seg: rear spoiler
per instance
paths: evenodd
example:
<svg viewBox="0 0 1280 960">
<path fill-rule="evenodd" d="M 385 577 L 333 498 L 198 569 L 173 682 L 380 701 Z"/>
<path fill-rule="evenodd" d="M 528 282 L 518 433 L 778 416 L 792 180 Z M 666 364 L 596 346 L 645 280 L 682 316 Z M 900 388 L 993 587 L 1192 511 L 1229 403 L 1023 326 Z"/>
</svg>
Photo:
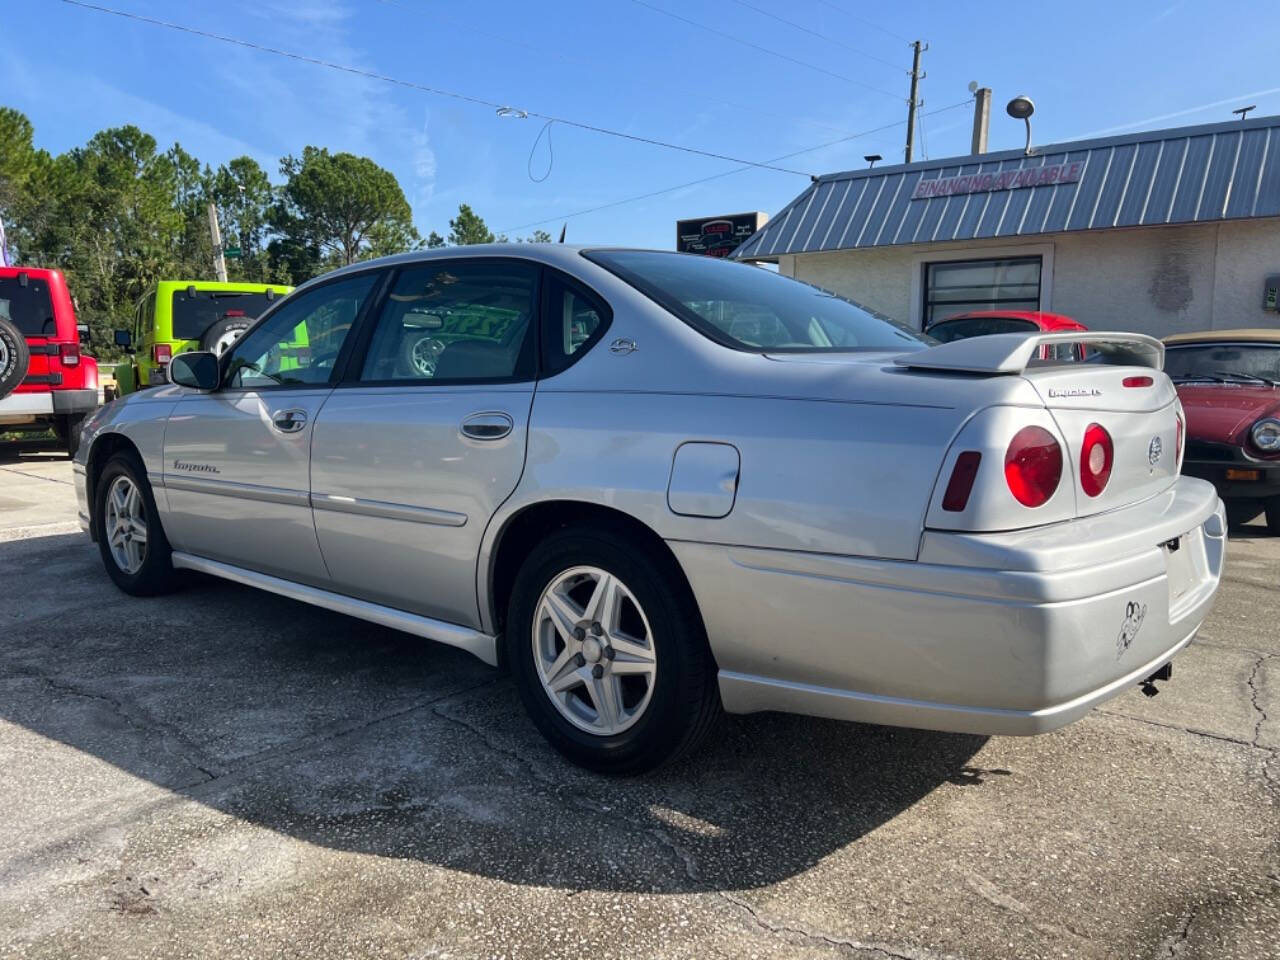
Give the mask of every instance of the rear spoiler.
<svg viewBox="0 0 1280 960">
<path fill-rule="evenodd" d="M 1111 332 L 1074 331 L 1059 333 L 1026 334 L 1016 333 L 977 336 L 942 344 L 895 358 L 895 363 L 908 368 L 990 374 L 1021 374 L 1037 360 L 1042 346 L 1064 343 L 1083 343 L 1094 355 L 1086 361 L 1112 365 L 1143 366 L 1158 370 L 1164 369 L 1164 345 L 1157 339 L 1141 334 Z"/>
</svg>

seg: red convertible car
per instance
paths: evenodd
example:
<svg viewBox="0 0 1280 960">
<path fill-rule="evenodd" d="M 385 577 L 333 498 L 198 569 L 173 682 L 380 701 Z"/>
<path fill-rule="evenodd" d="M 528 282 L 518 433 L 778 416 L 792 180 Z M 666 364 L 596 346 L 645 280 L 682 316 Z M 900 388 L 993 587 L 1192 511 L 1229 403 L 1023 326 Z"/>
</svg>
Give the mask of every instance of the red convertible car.
<svg viewBox="0 0 1280 960">
<path fill-rule="evenodd" d="M 992 310 L 967 312 L 946 317 L 927 326 L 924 332 L 935 339 L 944 342 L 991 334 L 1084 331 L 1088 328 L 1067 315 L 1039 311 Z M 1040 360 L 1081 361 L 1086 358 L 1086 344 L 1042 345 Z"/>
<path fill-rule="evenodd" d="M 1225 502 L 1231 523 L 1247 523 L 1264 510 L 1271 533 L 1280 535 L 1280 329 L 1240 329 L 1176 335 L 1166 338 L 1165 370 L 1176 385 L 1186 416 L 1186 450 L 1183 473 L 1212 481 Z"/>
</svg>

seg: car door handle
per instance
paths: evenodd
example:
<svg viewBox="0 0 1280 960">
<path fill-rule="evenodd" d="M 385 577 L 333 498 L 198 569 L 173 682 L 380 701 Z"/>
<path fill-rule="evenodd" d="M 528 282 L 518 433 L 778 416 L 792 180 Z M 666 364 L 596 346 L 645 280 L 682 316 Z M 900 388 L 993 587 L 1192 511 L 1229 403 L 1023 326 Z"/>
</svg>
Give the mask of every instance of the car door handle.
<svg viewBox="0 0 1280 960">
<path fill-rule="evenodd" d="M 307 415 L 305 411 L 300 409 L 289 409 L 273 412 L 272 417 L 272 423 L 275 429 L 283 433 L 295 433 L 301 431 L 307 423 Z"/>
<path fill-rule="evenodd" d="M 468 438 L 480 440 L 497 440 L 505 437 L 511 433 L 515 422 L 509 415 L 499 412 L 483 412 L 473 414 L 465 418 L 462 422 L 460 428 L 461 433 Z"/>
</svg>

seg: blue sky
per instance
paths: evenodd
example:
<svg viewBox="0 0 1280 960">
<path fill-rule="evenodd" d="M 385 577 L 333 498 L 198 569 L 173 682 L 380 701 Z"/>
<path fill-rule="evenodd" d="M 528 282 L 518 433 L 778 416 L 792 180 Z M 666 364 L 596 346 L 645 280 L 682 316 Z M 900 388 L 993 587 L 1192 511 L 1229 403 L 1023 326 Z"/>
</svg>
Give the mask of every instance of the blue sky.
<svg viewBox="0 0 1280 960">
<path fill-rule="evenodd" d="M 954 3 L 775 0 L 264 0 L 193 4 L 138 0 L 101 0 L 102 4 L 501 103 L 736 157 L 762 160 L 895 123 L 888 129 L 783 162 L 805 173 L 862 167 L 864 153 L 901 159 L 911 39 L 926 39 L 923 129 L 916 141 L 933 158 L 968 152 L 971 115 L 966 88 L 971 79 L 994 89 L 991 149 L 1021 146 L 1023 127 L 1002 112 L 1007 99 L 1023 91 L 1035 99 L 1034 140 L 1043 144 L 1097 133 L 1229 120 L 1231 107 L 1257 102 L 1257 115 L 1280 112 L 1280 73 L 1275 68 L 1280 5 L 1262 2 Z M 35 124 L 37 144 L 57 153 L 82 142 L 102 127 L 134 122 L 166 146 L 176 141 L 211 165 L 247 152 L 278 178 L 278 159 L 309 144 L 366 154 L 398 175 L 420 230 L 444 232 L 460 201 L 470 203 L 494 229 L 527 236 L 537 223 L 554 234 L 570 213 L 735 169 L 735 164 L 552 125 L 554 161 L 549 170 L 545 138 L 534 148 L 542 120 L 500 118 L 490 109 L 66 5 L 58 0 L 0 0 L 5 37 L 0 58 L 0 103 L 23 110 Z M 567 221 L 570 240 L 671 247 L 676 218 L 780 208 L 807 184 L 802 176 L 752 169 Z M 706 30 L 662 14 L 661 9 L 712 29 Z M 759 11 L 800 24 L 798 30 Z"/>
</svg>

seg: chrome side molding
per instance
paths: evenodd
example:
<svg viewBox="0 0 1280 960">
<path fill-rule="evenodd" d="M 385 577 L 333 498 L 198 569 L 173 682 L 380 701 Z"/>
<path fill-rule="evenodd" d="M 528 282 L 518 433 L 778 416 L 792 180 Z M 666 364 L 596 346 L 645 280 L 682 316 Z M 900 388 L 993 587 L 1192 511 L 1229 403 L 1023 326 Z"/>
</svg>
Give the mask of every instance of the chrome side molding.
<svg viewBox="0 0 1280 960">
<path fill-rule="evenodd" d="M 193 570 L 259 589 L 465 650 L 491 666 L 497 666 L 497 638 L 470 628 L 418 615 L 260 573 L 229 564 L 175 551 L 172 555 L 173 567 Z"/>
</svg>

